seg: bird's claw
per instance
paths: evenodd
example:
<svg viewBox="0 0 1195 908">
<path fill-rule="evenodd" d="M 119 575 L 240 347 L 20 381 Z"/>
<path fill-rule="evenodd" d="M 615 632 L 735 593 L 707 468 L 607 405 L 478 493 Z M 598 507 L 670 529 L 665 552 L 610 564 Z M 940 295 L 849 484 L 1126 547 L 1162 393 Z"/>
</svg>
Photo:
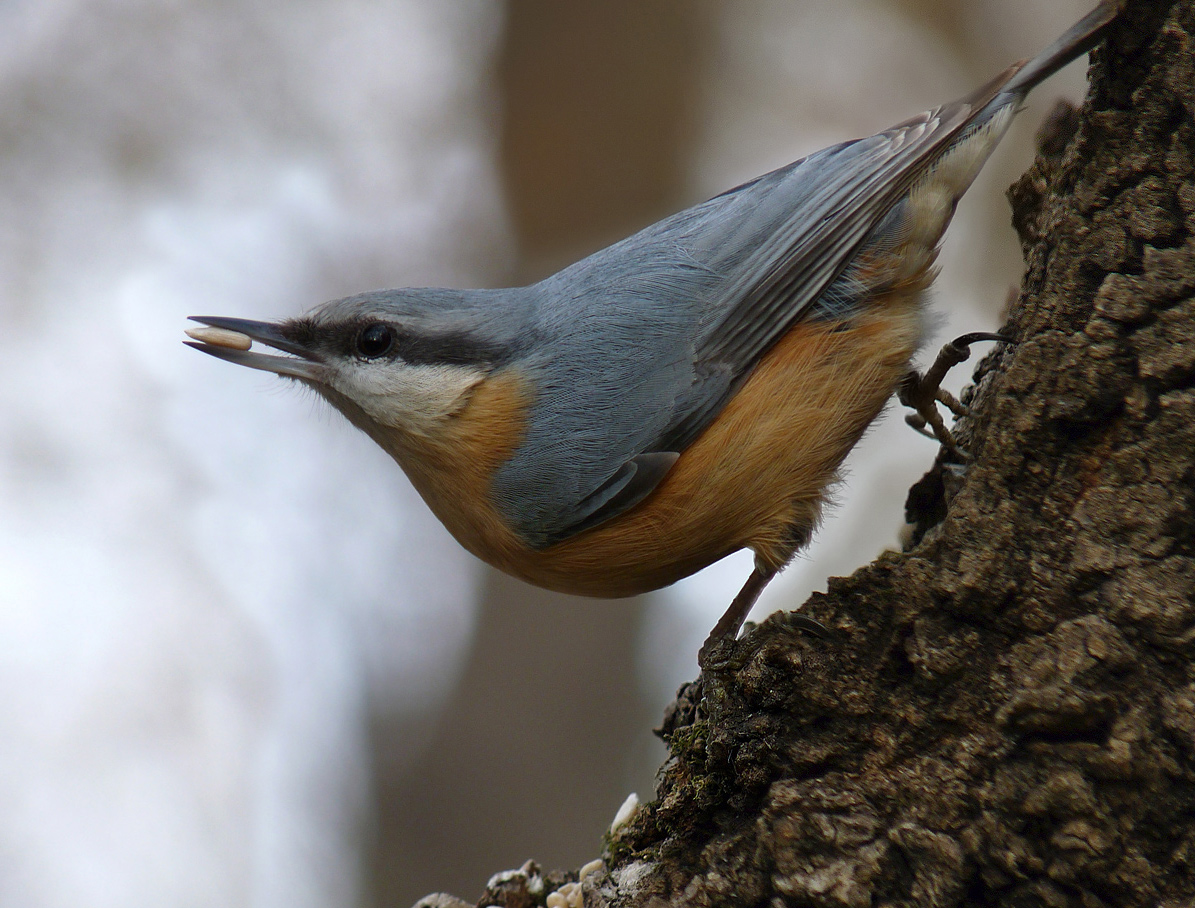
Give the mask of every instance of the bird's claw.
<svg viewBox="0 0 1195 908">
<path fill-rule="evenodd" d="M 826 639 L 830 636 L 830 632 L 828 628 L 820 622 L 808 616 L 798 613 L 789 613 L 786 617 L 789 624 L 796 628 L 820 639 Z"/>
<path fill-rule="evenodd" d="M 969 415 L 969 409 L 940 385 L 951 368 L 969 359 L 971 344 L 984 341 L 1015 343 L 1012 339 L 1004 335 L 988 332 L 973 332 L 958 337 L 943 346 L 932 365 L 922 374 L 911 370 L 903 379 L 898 395 L 900 403 L 916 411 L 906 416 L 906 422 L 917 431 L 936 440 L 961 461 L 969 460 L 969 455 L 957 443 L 945 423 L 937 404 L 941 403 L 957 418 Z"/>
</svg>

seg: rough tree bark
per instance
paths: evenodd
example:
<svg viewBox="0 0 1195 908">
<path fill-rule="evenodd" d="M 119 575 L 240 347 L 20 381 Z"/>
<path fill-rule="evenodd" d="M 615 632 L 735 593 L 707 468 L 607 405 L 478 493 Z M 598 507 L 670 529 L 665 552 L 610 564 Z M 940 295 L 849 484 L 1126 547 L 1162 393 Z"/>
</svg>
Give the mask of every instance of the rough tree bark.
<svg viewBox="0 0 1195 908">
<path fill-rule="evenodd" d="M 832 639 L 813 639 L 776 614 L 739 641 L 730 665 L 682 688 L 661 729 L 671 749 L 656 798 L 606 842 L 605 866 L 551 900 L 587 905 L 917 906 L 1177 906 L 1195 904 L 1195 230 L 1195 4 L 1188 0 L 1138 0 L 1095 56 L 1089 101 L 1043 148 L 1045 153 L 1010 192 L 1029 268 L 1004 332 L 1018 341 L 981 362 L 970 400 L 973 416 L 956 427 L 974 459 L 965 472 L 940 461 L 909 495 L 914 542 L 813 597 L 803 610 L 831 629 Z M 478 904 L 541 905 L 573 874 L 542 875 L 531 865 L 490 888 Z"/>
</svg>

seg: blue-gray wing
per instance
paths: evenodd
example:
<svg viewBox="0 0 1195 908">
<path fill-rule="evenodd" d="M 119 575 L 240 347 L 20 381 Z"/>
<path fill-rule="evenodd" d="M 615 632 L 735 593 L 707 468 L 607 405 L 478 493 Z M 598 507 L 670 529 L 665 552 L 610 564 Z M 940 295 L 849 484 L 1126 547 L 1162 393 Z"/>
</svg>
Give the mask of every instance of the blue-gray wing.
<svg viewBox="0 0 1195 908">
<path fill-rule="evenodd" d="M 678 454 L 709 424 L 762 355 L 821 299 L 833 297 L 839 306 L 853 288 L 835 284 L 860 247 L 885 228 L 885 218 L 914 182 L 995 94 L 995 83 L 984 94 L 932 111 L 877 135 L 828 148 L 652 226 L 534 286 L 536 331 L 544 340 L 523 365 L 533 372 L 538 393 L 522 446 L 495 477 L 496 503 L 529 545 L 545 547 L 624 512 L 650 494 Z"/>
</svg>

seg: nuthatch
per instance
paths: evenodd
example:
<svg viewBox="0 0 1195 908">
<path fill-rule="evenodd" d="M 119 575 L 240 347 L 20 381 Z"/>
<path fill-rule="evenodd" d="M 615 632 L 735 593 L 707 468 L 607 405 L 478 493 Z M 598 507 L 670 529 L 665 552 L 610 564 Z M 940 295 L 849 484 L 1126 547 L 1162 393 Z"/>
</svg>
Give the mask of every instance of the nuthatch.
<svg viewBox="0 0 1195 908">
<path fill-rule="evenodd" d="M 1121 4 L 1106 0 L 1035 58 L 1012 66 L 978 91 L 872 136 L 834 145 L 657 223 L 529 287 L 486 290 L 404 289 L 366 293 L 326 303 L 304 317 L 273 323 L 199 316 L 192 346 L 228 361 L 299 380 L 313 388 L 396 459 L 436 515 L 466 549 L 503 571 L 548 589 L 596 597 L 625 597 L 666 586 L 743 547 L 754 550 L 755 569 L 705 644 L 734 636 L 762 588 L 811 538 L 823 501 L 843 459 L 906 377 L 924 333 L 923 305 L 939 244 L 955 208 L 1033 87 L 1097 43 Z M 257 341 L 289 356 L 250 352 Z"/>
</svg>

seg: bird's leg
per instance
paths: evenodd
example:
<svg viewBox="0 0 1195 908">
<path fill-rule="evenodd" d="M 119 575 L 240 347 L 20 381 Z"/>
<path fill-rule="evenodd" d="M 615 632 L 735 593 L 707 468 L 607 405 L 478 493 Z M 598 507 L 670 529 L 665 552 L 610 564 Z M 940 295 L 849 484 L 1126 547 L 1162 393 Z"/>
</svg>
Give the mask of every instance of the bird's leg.
<svg viewBox="0 0 1195 908">
<path fill-rule="evenodd" d="M 961 336 L 943 346 L 933 364 L 923 374 L 911 370 L 903 379 L 898 394 L 901 404 L 916 411 L 905 418 L 908 423 L 923 434 L 935 438 L 953 454 L 962 460 L 968 459 L 967 455 L 957 444 L 945 424 L 936 404 L 941 401 L 956 417 L 968 415 L 968 410 L 960 401 L 940 386 L 949 369 L 969 359 L 971 344 L 983 341 L 1012 342 L 1009 338 L 999 334 L 984 332 L 976 332 Z M 933 433 L 926 431 L 927 424 Z"/>
<path fill-rule="evenodd" d="M 705 669 L 715 648 L 725 641 L 734 641 L 747 615 L 768 583 L 778 572 L 773 569 L 761 568 L 757 562 L 745 584 L 710 633 L 698 654 L 698 666 Z"/>
</svg>

